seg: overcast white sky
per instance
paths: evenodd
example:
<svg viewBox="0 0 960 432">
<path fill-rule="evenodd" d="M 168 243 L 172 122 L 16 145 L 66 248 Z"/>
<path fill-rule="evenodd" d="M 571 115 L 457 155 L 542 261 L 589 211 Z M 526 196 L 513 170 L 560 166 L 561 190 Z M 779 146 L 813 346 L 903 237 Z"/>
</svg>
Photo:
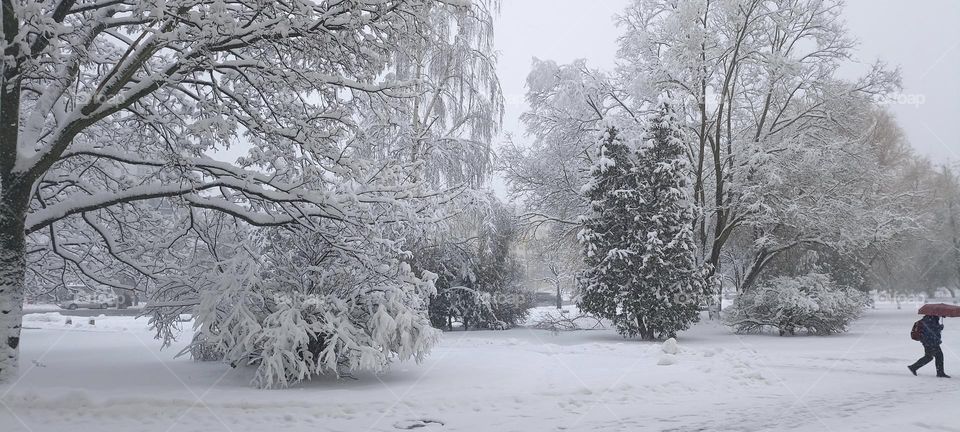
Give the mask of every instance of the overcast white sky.
<svg viewBox="0 0 960 432">
<path fill-rule="evenodd" d="M 923 105 L 895 105 L 891 106 L 917 152 L 927 155 L 935 162 L 960 161 L 960 0 L 848 0 L 845 14 L 851 34 L 860 41 L 858 61 L 869 65 L 876 57 L 902 68 L 904 83 L 903 93 L 907 95 L 922 95 Z M 615 65 L 616 38 L 620 32 L 613 24 L 612 17 L 623 9 L 629 0 L 504 0 L 496 29 L 500 77 L 507 101 L 504 129 L 521 141 L 523 129 L 517 118 L 525 108 L 522 102 L 525 80 L 533 57 L 565 63 L 578 58 L 586 58 L 595 67 L 610 69 Z M 852 76 L 858 68 L 855 64 L 847 69 Z"/>
</svg>

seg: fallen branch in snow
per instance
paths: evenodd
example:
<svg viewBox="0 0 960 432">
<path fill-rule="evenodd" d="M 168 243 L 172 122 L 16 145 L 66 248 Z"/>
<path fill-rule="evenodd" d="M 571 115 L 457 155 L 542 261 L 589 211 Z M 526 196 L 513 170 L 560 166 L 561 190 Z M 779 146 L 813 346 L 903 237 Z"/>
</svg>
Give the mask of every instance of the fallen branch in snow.
<svg viewBox="0 0 960 432">
<path fill-rule="evenodd" d="M 601 320 L 593 315 L 582 313 L 570 316 L 561 312 L 558 314 L 546 313 L 533 322 L 533 328 L 551 331 L 555 333 L 562 331 L 589 330 L 595 330 L 605 328 Z M 581 320 L 587 320 L 591 325 L 582 325 Z"/>
</svg>

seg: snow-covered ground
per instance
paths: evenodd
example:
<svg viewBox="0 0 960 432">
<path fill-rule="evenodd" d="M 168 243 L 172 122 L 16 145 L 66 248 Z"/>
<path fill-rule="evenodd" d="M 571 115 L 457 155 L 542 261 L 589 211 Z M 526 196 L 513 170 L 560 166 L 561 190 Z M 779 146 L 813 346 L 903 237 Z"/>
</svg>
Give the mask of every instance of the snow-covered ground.
<svg viewBox="0 0 960 432">
<path fill-rule="evenodd" d="M 125 431 L 393 431 L 406 429 L 454 431 L 899 431 L 926 430 L 959 431 L 960 380 L 934 379 L 932 364 L 913 377 L 905 367 L 922 354 L 919 345 L 909 339 L 910 326 L 917 317 L 910 310 L 885 307 L 870 311 L 848 334 L 832 337 L 736 336 L 715 322 L 705 322 L 681 336 L 677 355 L 664 354 L 662 345 L 621 339 L 608 329 L 555 334 L 533 329 L 448 333 L 424 364 L 398 364 L 383 376 L 363 375 L 350 379 L 321 378 L 292 389 L 263 391 L 249 388 L 250 371 L 173 357 L 183 344 L 160 351 L 144 321 L 128 317 L 98 317 L 92 327 L 86 318 L 74 318 L 71 326 L 57 313 L 27 315 L 23 337 L 21 374 L 16 382 L 0 387 L 0 430 L 5 432 L 84 431 L 110 432 Z M 960 370 L 960 318 L 945 330 L 947 372 Z"/>
<path fill-rule="evenodd" d="M 55 304 L 45 303 L 41 303 L 37 304 L 24 304 L 23 309 L 26 312 L 40 312 L 53 311 L 62 310 L 59 306 Z"/>
</svg>

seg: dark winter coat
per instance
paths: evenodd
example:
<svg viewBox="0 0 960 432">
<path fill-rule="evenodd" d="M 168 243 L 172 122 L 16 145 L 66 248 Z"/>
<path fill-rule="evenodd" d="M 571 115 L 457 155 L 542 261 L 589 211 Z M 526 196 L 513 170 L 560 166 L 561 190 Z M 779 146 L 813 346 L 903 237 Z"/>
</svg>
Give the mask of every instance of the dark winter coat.
<svg viewBox="0 0 960 432">
<path fill-rule="evenodd" d="M 929 315 L 922 318 L 923 328 L 921 343 L 925 346 L 938 346 L 942 344 L 941 334 L 944 327 L 940 322 L 939 318 L 935 316 L 929 316 Z"/>
</svg>

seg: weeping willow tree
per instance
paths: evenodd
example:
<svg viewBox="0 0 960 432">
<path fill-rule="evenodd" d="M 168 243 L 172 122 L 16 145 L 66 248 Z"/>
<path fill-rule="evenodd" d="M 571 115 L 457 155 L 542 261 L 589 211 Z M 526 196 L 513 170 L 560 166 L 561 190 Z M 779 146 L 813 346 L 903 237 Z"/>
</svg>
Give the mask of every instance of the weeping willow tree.
<svg viewBox="0 0 960 432">
<path fill-rule="evenodd" d="M 423 4 L 423 14 L 426 18 L 416 32 L 408 33 L 401 44 L 406 48 L 398 53 L 388 73 L 396 81 L 411 83 L 410 97 L 389 100 L 378 94 L 369 95 L 373 109 L 367 112 L 364 120 L 369 134 L 376 139 L 391 144 L 382 148 L 387 156 L 409 160 L 419 165 L 416 174 L 436 187 L 477 187 L 486 180 L 492 168 L 492 142 L 499 130 L 504 112 L 503 96 L 495 68 L 493 16 L 499 9 L 499 0 L 473 1 L 473 7 L 453 10 L 436 4 Z"/>
</svg>

